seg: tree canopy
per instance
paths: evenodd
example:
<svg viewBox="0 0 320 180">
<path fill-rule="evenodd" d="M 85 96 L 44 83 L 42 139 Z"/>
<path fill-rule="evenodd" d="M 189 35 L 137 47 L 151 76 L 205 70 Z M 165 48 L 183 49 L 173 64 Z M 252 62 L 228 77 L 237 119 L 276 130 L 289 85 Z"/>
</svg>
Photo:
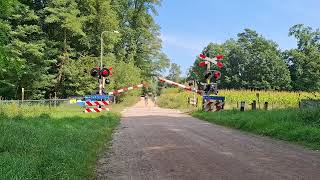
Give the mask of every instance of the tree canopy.
<svg viewBox="0 0 320 180">
<path fill-rule="evenodd" d="M 96 91 L 97 80 L 90 76 L 90 69 L 99 65 L 100 57 L 100 39 L 102 37 L 104 53 L 102 59 L 105 65 L 114 69 L 114 76 L 110 78 L 111 84 L 106 87 L 110 90 L 143 81 L 148 81 L 152 92 L 156 92 L 157 83 L 153 77 L 164 73 L 166 69 L 170 67 L 168 78 L 177 81 L 181 80 L 181 73 L 180 66 L 174 63 L 171 64 L 168 58 L 161 50 L 160 28 L 156 23 L 154 18 L 157 14 L 157 8 L 162 0 L 33 0 L 0 0 L 0 96 L 10 99 L 21 97 L 21 87 L 26 89 L 26 98 L 33 99 L 49 98 L 56 91 L 59 97 L 65 97 L 89 94 Z M 225 54 L 224 69 L 215 69 L 223 72 L 220 81 L 220 88 L 237 88 L 316 91 L 320 91 L 320 30 L 298 24 L 290 28 L 289 35 L 295 37 L 297 41 L 297 48 L 285 51 L 281 51 L 276 43 L 267 39 L 253 30 L 247 29 L 238 34 L 237 39 L 231 39 L 221 44 L 210 43 L 202 52 L 207 56 L 212 57 L 218 54 Z M 189 78 L 204 81 L 204 69 L 197 66 L 201 59 L 197 59 L 190 69 Z"/>
<path fill-rule="evenodd" d="M 38 99 L 50 97 L 56 91 L 59 97 L 64 97 L 89 94 L 96 90 L 97 82 L 90 75 L 90 69 L 99 65 L 100 49 L 100 36 L 103 31 L 103 46 L 104 50 L 103 61 L 108 67 L 112 66 L 115 72 L 108 89 L 118 88 L 135 83 L 139 83 L 143 80 L 152 81 L 151 75 L 161 72 L 169 66 L 169 60 L 161 50 L 161 44 L 159 27 L 155 22 L 153 17 L 157 14 L 156 7 L 160 5 L 160 0 L 87 0 L 83 1 L 71 0 L 35 0 L 31 1 L 19 0 L 1 0 L 0 33 L 0 96 L 8 98 L 20 98 L 22 88 L 26 88 L 26 98 Z M 120 33 L 112 33 L 116 30 Z"/>
<path fill-rule="evenodd" d="M 239 33 L 236 40 L 231 39 L 222 44 L 217 44 L 211 43 L 201 52 L 209 57 L 213 57 L 219 54 L 225 55 L 223 62 L 226 66 L 221 70 L 215 67 L 213 69 L 222 71 L 222 77 L 219 81 L 219 88 L 231 88 L 238 89 L 242 88 L 249 89 L 264 89 L 285 90 L 320 91 L 320 40 L 320 29 L 314 30 L 301 24 L 290 27 L 289 34 L 297 39 L 297 48 L 285 51 L 281 51 L 276 43 L 263 37 L 253 30 L 245 28 L 244 32 Z M 202 60 L 197 58 L 194 64 L 190 69 L 189 75 L 188 79 L 195 79 L 202 82 L 205 81 L 204 76 L 205 68 L 199 68 L 198 63 Z"/>
</svg>

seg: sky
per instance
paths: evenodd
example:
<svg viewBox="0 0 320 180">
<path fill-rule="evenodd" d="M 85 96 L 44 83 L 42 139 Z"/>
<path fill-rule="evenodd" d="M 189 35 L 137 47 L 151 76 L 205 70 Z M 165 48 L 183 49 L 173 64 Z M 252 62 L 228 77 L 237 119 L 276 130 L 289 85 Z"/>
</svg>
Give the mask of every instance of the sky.
<svg viewBox="0 0 320 180">
<path fill-rule="evenodd" d="M 290 27 L 296 24 L 304 24 L 313 28 L 320 28 L 320 0 L 163 0 L 161 5 L 158 9 L 158 16 L 155 17 L 156 22 L 161 28 L 161 38 L 163 42 L 163 50 L 167 55 L 171 61 L 180 65 L 184 76 L 187 70 L 193 63 L 197 55 L 201 52 L 203 48 L 211 42 L 216 43 L 222 43 L 226 40 L 232 38 L 236 38 L 238 33 L 242 32 L 245 28 L 249 28 L 255 30 L 261 35 L 278 43 L 279 47 L 284 50 L 296 47 L 296 40 L 292 37 L 288 37 L 288 32 Z"/>
</svg>

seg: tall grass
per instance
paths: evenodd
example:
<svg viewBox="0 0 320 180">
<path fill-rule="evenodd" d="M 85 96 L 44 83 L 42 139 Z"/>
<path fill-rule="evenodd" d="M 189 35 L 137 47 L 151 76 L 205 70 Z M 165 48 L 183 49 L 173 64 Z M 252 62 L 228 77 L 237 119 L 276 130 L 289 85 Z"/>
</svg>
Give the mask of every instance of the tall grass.
<svg viewBox="0 0 320 180">
<path fill-rule="evenodd" d="M 274 105 L 280 107 L 298 107 L 299 101 L 302 99 L 320 99 L 320 95 L 319 92 L 312 93 L 306 92 L 297 92 L 275 91 L 260 91 L 240 90 L 221 90 L 218 95 L 225 96 L 226 98 L 226 103 L 230 103 L 231 104 L 235 103 L 239 103 L 242 101 L 246 102 L 247 104 L 252 103 L 253 100 L 259 101 L 262 103 L 267 102 L 271 105 Z M 259 94 L 259 98 L 258 100 L 257 94 Z"/>
<path fill-rule="evenodd" d="M 0 105 L 0 179 L 89 179 L 93 178 L 94 167 L 99 153 L 111 139 L 112 132 L 119 122 L 119 115 L 113 113 L 91 114 L 84 114 L 79 107 L 66 105 L 56 108 L 51 108 L 44 106 L 19 106 L 15 104 L 9 105 Z"/>
<path fill-rule="evenodd" d="M 273 137 L 274 138 L 288 141 L 307 146 L 313 149 L 320 149 L 320 109 L 307 109 L 303 110 L 297 109 L 280 109 L 282 110 L 262 111 L 248 111 L 244 112 L 234 111 L 227 111 L 216 113 L 210 113 L 197 111 L 192 114 L 195 117 L 214 123 L 238 129 L 250 132 L 261 135 Z"/>
<path fill-rule="evenodd" d="M 175 109 L 192 110 L 197 109 L 188 103 L 188 98 L 193 98 L 193 93 L 183 91 L 179 89 L 173 88 L 168 88 L 163 90 L 159 98 L 158 97 L 158 102 L 157 102 L 160 107 L 165 108 Z M 201 97 L 197 94 L 196 93 L 196 97 L 198 100 L 199 107 L 201 107 L 201 101 L 202 103 Z"/>
<path fill-rule="evenodd" d="M 260 103 L 261 107 L 264 102 L 269 102 L 270 108 L 274 109 L 281 108 L 293 108 L 298 107 L 300 99 L 320 99 L 320 93 L 318 92 L 313 93 L 303 92 L 298 92 L 262 91 L 238 90 L 219 90 L 219 96 L 225 96 L 226 98 L 225 104 L 226 109 L 231 109 L 236 108 L 238 103 L 239 105 L 241 101 L 245 101 L 247 105 L 251 103 L 255 100 Z M 188 97 L 193 97 L 193 94 L 176 88 L 168 88 L 163 90 L 160 97 L 158 101 L 160 107 L 170 108 L 181 109 L 189 108 L 190 106 L 187 101 Z M 201 96 L 197 95 L 199 102 L 199 107 L 201 107 Z M 259 99 L 257 95 L 257 94 L 259 94 Z"/>
</svg>

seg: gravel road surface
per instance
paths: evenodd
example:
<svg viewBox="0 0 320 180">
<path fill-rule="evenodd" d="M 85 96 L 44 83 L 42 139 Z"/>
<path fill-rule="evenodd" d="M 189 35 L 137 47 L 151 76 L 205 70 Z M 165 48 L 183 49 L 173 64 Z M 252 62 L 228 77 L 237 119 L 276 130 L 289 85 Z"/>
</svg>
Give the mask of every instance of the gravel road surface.
<svg viewBox="0 0 320 180">
<path fill-rule="evenodd" d="M 309 179 L 320 180 L 320 153 L 315 151 L 308 150 L 298 146 L 275 140 L 265 137 L 261 137 L 238 131 L 212 124 L 193 118 L 178 111 L 158 108 L 149 103 L 149 107 L 144 107 L 143 100 L 136 105 L 124 111 L 121 124 L 115 133 L 112 147 L 104 154 L 101 157 L 97 164 L 96 173 L 98 179 L 123 180 L 159 180 L 173 180 L 177 179 L 186 180 L 209 180 L 222 179 L 231 180 L 235 179 L 244 180 L 256 179 L 260 180 L 281 179 Z"/>
</svg>

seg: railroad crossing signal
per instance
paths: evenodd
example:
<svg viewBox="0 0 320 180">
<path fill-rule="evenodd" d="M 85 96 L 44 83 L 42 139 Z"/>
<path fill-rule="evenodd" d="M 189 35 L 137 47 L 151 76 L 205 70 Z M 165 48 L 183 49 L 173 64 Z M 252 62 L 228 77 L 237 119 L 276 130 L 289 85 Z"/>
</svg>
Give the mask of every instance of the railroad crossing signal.
<svg viewBox="0 0 320 180">
<path fill-rule="evenodd" d="M 105 79 L 105 84 L 110 84 L 110 80 L 109 79 Z"/>
<path fill-rule="evenodd" d="M 90 73 L 92 75 L 90 76 L 97 77 L 99 76 L 99 68 L 97 67 L 95 68 L 93 68 Z"/>
<path fill-rule="evenodd" d="M 95 77 L 99 77 L 99 80 L 101 77 L 105 77 L 112 76 L 112 68 L 102 68 L 100 72 L 100 68 L 98 67 L 96 67 L 92 69 L 90 73 L 91 75 L 91 76 Z"/>
<path fill-rule="evenodd" d="M 100 72 L 101 76 L 104 77 L 112 76 L 112 71 L 111 73 L 112 69 L 113 68 L 106 69 L 108 68 L 103 68 Z"/>
<path fill-rule="evenodd" d="M 221 72 L 219 71 L 210 71 L 212 70 L 205 72 L 205 79 L 210 80 L 213 78 L 216 80 L 220 79 L 221 75 Z"/>
</svg>

